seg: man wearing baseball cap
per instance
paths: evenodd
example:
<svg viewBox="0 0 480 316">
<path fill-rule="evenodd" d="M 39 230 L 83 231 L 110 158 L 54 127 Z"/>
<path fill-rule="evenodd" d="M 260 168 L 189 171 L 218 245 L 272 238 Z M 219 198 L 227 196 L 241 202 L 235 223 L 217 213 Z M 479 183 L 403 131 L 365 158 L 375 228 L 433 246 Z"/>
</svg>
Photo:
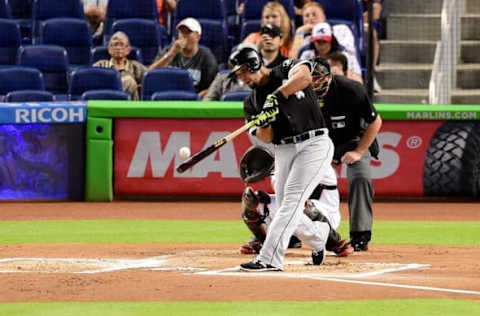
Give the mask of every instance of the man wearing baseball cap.
<svg viewBox="0 0 480 316">
<path fill-rule="evenodd" d="M 188 70 L 193 79 L 195 89 L 201 98 L 205 95 L 209 86 L 215 77 L 218 69 L 217 61 L 212 53 L 208 48 L 199 46 L 202 30 L 201 26 L 196 19 L 190 17 L 184 19 L 178 23 L 176 27 L 178 31 L 178 38 L 168 47 L 161 51 L 154 62 L 149 68 L 150 70 L 169 66 L 176 67 Z"/>
<path fill-rule="evenodd" d="M 282 55 L 280 50 L 281 44 L 282 34 L 280 28 L 271 24 L 267 24 L 262 26 L 260 30 L 261 35 L 258 43 L 258 47 L 263 58 L 263 61 L 267 68 L 272 68 L 278 66 L 287 58 Z"/>
</svg>

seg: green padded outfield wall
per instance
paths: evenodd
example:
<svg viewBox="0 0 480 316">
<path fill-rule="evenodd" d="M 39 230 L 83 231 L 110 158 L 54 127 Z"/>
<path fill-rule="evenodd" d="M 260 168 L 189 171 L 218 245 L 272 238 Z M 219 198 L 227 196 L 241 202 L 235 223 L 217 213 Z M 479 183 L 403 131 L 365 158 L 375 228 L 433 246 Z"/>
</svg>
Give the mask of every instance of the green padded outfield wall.
<svg viewBox="0 0 480 316">
<path fill-rule="evenodd" d="M 209 102 L 187 101 L 160 101 L 156 102 L 144 101 L 100 101 L 96 100 L 87 102 L 88 111 L 87 130 L 86 201 L 112 201 L 113 195 L 113 119 L 118 118 L 191 118 L 211 119 L 220 118 L 243 118 L 243 107 L 242 102 Z M 398 120 L 403 121 L 408 120 L 417 121 L 480 120 L 480 105 L 453 105 L 445 106 L 423 105 L 377 104 L 375 105 L 383 120 Z"/>
</svg>

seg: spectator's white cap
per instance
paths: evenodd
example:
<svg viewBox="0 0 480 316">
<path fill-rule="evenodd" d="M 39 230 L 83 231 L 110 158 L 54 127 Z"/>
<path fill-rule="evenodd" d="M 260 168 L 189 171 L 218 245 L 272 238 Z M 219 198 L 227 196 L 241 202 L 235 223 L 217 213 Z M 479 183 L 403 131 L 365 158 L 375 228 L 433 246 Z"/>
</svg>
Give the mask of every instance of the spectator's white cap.
<svg viewBox="0 0 480 316">
<path fill-rule="evenodd" d="M 313 27 L 311 40 L 312 42 L 320 40 L 328 42 L 332 42 L 332 29 L 330 25 L 328 23 L 324 22 L 320 22 Z"/>
<path fill-rule="evenodd" d="M 184 26 L 188 28 L 190 31 L 197 32 L 200 36 L 201 34 L 201 26 L 199 22 L 195 19 L 190 17 L 184 19 L 177 24 L 176 28 L 179 29 L 180 26 Z"/>
</svg>

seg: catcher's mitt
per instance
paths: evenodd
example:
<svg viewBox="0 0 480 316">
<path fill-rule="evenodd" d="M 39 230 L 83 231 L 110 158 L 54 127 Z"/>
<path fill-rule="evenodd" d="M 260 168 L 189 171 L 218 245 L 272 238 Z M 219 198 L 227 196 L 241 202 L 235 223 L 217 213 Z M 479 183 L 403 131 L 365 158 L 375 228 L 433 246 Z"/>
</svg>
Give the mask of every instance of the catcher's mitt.
<svg viewBox="0 0 480 316">
<path fill-rule="evenodd" d="M 244 153 L 241 159 L 240 164 L 240 175 L 244 183 L 248 184 L 257 182 L 271 175 L 274 168 L 274 158 L 272 153 L 265 148 L 260 146 L 252 146 Z"/>
</svg>

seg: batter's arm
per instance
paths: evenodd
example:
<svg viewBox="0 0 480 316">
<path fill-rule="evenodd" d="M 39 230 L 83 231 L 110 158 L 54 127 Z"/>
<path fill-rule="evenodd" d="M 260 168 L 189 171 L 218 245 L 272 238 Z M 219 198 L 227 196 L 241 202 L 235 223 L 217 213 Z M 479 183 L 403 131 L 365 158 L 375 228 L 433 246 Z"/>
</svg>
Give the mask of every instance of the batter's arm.
<svg viewBox="0 0 480 316">
<path fill-rule="evenodd" d="M 310 68 L 305 64 L 297 64 L 290 70 L 288 80 L 283 84 L 276 90 L 280 91 L 285 98 L 288 98 L 290 95 L 302 90 L 309 86 L 312 82 L 312 77 L 310 72 Z"/>
<path fill-rule="evenodd" d="M 342 163 L 351 164 L 357 161 L 362 157 L 366 150 L 368 150 L 371 144 L 372 144 L 380 129 L 382 124 L 382 119 L 378 113 L 376 118 L 373 122 L 369 124 L 361 138 L 355 150 L 351 151 L 345 153 L 341 159 Z"/>
<path fill-rule="evenodd" d="M 256 129 L 256 133 L 255 136 L 260 140 L 266 143 L 271 143 L 273 140 L 274 133 L 272 128 L 270 124 L 269 126 L 262 128 L 264 127 L 260 127 Z"/>
</svg>

